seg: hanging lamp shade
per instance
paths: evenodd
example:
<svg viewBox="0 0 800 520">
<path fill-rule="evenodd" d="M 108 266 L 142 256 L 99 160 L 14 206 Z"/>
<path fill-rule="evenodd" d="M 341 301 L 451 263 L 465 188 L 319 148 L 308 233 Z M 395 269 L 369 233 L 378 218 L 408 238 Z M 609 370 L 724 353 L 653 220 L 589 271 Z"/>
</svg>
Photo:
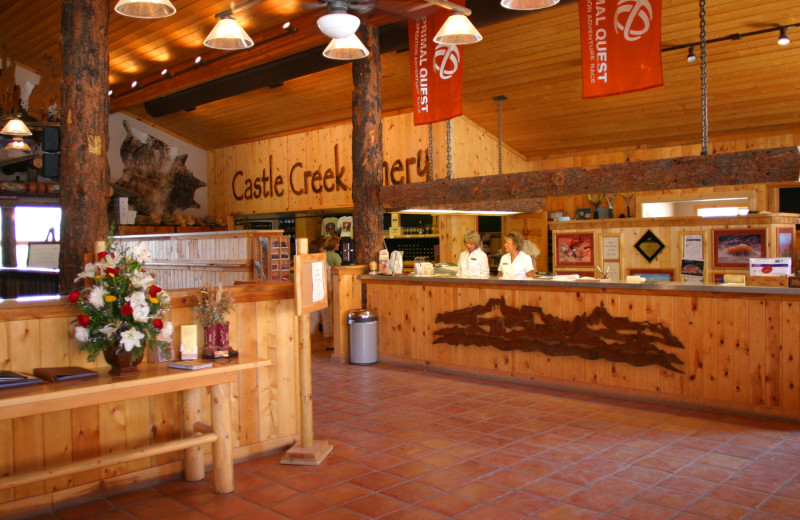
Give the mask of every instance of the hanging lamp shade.
<svg viewBox="0 0 800 520">
<path fill-rule="evenodd" d="M 559 3 L 560 0 L 501 0 L 500 5 L 506 9 L 515 10 L 536 10 L 551 7 Z"/>
<path fill-rule="evenodd" d="M 369 55 L 369 52 L 360 40 L 354 33 L 349 36 L 344 38 L 333 38 L 323 52 L 323 56 L 330 59 L 341 60 L 353 60 L 363 58 Z"/>
<path fill-rule="evenodd" d="M 173 15 L 177 10 L 169 0 L 119 0 L 114 9 L 118 13 L 125 16 L 139 18 L 161 18 Z"/>
<path fill-rule="evenodd" d="M 11 118 L 0 131 L 0 134 L 15 136 L 28 136 L 33 135 L 29 129 L 21 119 Z"/>
<path fill-rule="evenodd" d="M 204 41 L 204 45 L 211 48 L 223 50 L 239 50 L 248 48 L 253 46 L 253 41 L 249 36 L 233 18 L 229 17 L 221 18 Z"/>
<path fill-rule="evenodd" d="M 7 143 L 4 149 L 7 150 L 13 150 L 25 152 L 30 152 L 31 150 L 30 146 L 20 137 L 15 137 L 8 143 Z"/>
<path fill-rule="evenodd" d="M 472 24 L 467 17 L 461 14 L 454 14 L 449 16 L 436 35 L 433 39 L 433 41 L 440 44 L 457 45 L 476 43 L 482 40 L 482 37 L 478 31 Z"/>
<path fill-rule="evenodd" d="M 318 18 L 317 25 L 322 33 L 331 38 L 343 39 L 355 33 L 360 25 L 360 19 L 356 16 L 348 13 L 336 12 L 330 12 Z"/>
</svg>

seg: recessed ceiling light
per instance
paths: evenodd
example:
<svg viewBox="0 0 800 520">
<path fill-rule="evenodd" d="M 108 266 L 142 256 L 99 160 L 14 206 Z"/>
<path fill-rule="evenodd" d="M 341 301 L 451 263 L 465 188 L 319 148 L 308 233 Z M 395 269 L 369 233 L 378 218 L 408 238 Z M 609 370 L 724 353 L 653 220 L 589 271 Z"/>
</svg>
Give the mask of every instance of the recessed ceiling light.
<svg viewBox="0 0 800 520">
<path fill-rule="evenodd" d="M 134 80 L 131 84 L 131 88 L 136 88 L 138 85 L 138 81 Z"/>
<path fill-rule="evenodd" d="M 161 74 L 163 76 L 167 75 L 168 74 L 168 70 L 169 69 L 166 68 L 162 69 Z"/>
</svg>

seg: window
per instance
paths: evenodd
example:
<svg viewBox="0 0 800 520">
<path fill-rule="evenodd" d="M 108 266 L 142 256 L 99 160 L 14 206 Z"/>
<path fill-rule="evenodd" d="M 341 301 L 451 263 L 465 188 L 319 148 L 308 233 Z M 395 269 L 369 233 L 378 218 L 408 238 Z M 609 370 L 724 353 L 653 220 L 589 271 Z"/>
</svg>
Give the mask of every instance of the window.
<svg viewBox="0 0 800 520">
<path fill-rule="evenodd" d="M 29 207 L 19 206 L 15 208 L 14 215 L 16 242 L 17 266 L 27 266 L 28 242 L 43 242 L 47 237 L 49 230 L 53 228 L 56 242 L 60 240 L 61 207 Z"/>
</svg>

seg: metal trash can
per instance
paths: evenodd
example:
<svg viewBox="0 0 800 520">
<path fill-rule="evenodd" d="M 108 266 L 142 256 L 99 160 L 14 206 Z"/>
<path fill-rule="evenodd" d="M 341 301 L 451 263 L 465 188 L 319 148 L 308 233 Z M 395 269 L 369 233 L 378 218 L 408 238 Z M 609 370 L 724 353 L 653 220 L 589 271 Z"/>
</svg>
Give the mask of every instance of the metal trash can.
<svg viewBox="0 0 800 520">
<path fill-rule="evenodd" d="M 364 309 L 357 309 L 348 313 L 348 321 L 350 333 L 350 364 L 367 365 L 377 363 L 378 359 L 377 350 L 377 333 L 378 319 L 371 310 Z"/>
</svg>

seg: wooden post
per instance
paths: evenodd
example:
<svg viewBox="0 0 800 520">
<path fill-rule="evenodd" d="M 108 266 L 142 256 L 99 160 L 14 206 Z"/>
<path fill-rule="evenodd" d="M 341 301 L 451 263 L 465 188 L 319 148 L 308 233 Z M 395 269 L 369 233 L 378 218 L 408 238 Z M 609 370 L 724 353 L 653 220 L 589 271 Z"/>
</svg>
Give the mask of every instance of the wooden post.
<svg viewBox="0 0 800 520">
<path fill-rule="evenodd" d="M 2 267 L 17 267 L 16 250 L 15 225 L 14 218 L 14 207 L 4 206 L 2 209 L 2 221 L 1 228 L 2 237 L 1 241 L 2 245 Z"/>
<path fill-rule="evenodd" d="M 63 75 L 60 116 L 61 151 L 59 177 L 62 207 L 59 287 L 62 294 L 69 291 L 77 274 L 83 270 L 83 255 L 94 241 L 104 239 L 109 229 L 107 210 L 109 198 L 109 185 L 107 163 L 109 57 L 108 52 L 108 0 L 63 0 L 61 20 L 62 65 Z"/>
<path fill-rule="evenodd" d="M 186 437 L 194 434 L 194 425 L 200 420 L 202 393 L 202 389 L 198 388 L 195 388 L 183 391 L 182 395 L 183 431 L 183 436 Z M 203 479 L 205 475 L 203 450 L 203 446 L 196 446 L 184 450 L 184 476 L 187 481 L 198 481 Z"/>
<path fill-rule="evenodd" d="M 223 383 L 211 386 L 211 409 L 212 427 L 218 438 L 212 445 L 214 483 L 216 493 L 230 493 L 234 491 L 234 479 L 232 445 L 232 424 L 230 410 L 230 383 Z"/>
<path fill-rule="evenodd" d="M 281 460 L 280 464 L 303 465 L 319 465 L 332 450 L 332 446 L 326 441 L 314 441 L 313 428 L 312 384 L 311 367 L 310 317 L 307 312 L 298 315 L 299 372 L 301 399 L 301 440 L 289 449 Z M 308 254 L 308 238 L 300 238 L 296 240 L 296 255 L 303 255 Z M 299 268 L 295 264 L 295 269 Z"/>
<path fill-rule="evenodd" d="M 370 53 L 367 57 L 353 62 L 353 122 L 352 143 L 353 171 L 352 193 L 354 226 L 356 246 L 355 264 L 367 264 L 372 260 L 377 260 L 383 241 L 383 209 L 379 200 L 379 193 L 382 183 L 382 164 L 383 160 L 382 131 L 381 68 L 379 38 L 379 29 L 364 22 L 361 38 Z"/>
</svg>

